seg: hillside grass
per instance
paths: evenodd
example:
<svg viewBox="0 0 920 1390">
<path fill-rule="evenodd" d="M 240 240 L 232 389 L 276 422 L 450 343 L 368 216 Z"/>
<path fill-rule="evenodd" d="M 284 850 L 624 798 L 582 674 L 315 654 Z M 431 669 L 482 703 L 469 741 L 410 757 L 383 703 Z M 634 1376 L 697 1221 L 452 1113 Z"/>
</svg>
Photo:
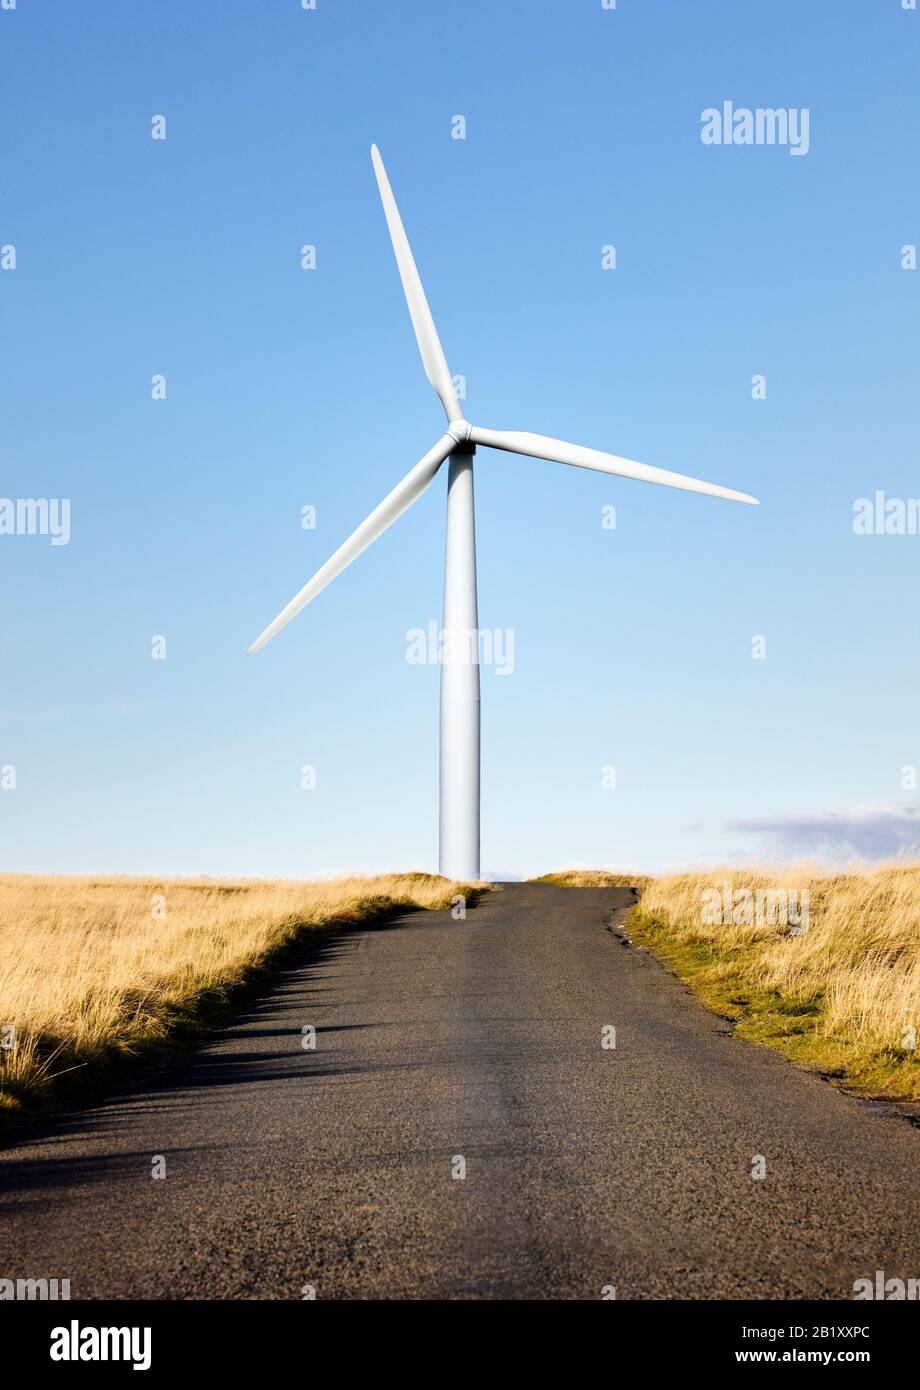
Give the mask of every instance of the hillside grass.
<svg viewBox="0 0 920 1390">
<path fill-rule="evenodd" d="M 793 1062 L 820 1073 L 867 1097 L 920 1102 L 920 865 L 889 864 L 872 869 L 834 873 L 820 868 L 750 869 L 728 868 L 643 879 L 579 871 L 546 877 L 550 881 L 601 886 L 633 882 L 641 897 L 627 918 L 626 929 L 632 941 L 654 953 L 716 1013 L 734 1022 L 736 1035 L 778 1049 Z M 807 924 L 793 910 L 771 923 L 768 897 L 761 912 L 751 913 L 744 892 L 785 890 L 789 904 L 801 905 L 804 890 L 808 895 Z M 729 911 L 715 921 L 704 921 L 704 908 L 725 897 L 724 884 L 730 883 Z"/>
<path fill-rule="evenodd" d="M 640 894 L 653 880 L 647 875 L 633 875 L 596 870 L 572 869 L 542 875 L 532 881 L 541 882 L 570 887 L 634 887 Z"/>
<path fill-rule="evenodd" d="M 0 1125 L 10 1125 L 31 1112 L 83 1099 L 143 1064 L 154 1063 L 204 1034 L 242 995 L 324 929 L 363 925 L 410 908 L 446 908 L 457 893 L 472 901 L 482 889 L 421 873 L 322 882 L 177 880 L 0 875 Z"/>
</svg>

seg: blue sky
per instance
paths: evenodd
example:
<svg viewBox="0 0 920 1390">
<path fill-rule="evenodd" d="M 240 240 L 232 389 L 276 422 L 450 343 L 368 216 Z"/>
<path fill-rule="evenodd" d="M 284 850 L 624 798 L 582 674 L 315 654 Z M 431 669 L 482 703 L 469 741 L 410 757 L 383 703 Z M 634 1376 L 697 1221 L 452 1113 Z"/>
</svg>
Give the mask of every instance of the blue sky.
<svg viewBox="0 0 920 1390">
<path fill-rule="evenodd" d="M 901 768 L 920 763 L 916 613 L 919 536 L 853 534 L 856 498 L 917 496 L 918 273 L 901 269 L 901 246 L 920 241 L 917 173 L 920 14 L 892 0 L 835 3 L 621 0 L 612 12 L 595 0 L 402 0 L 396 5 L 278 0 L 135 4 L 23 0 L 0 14 L 1 244 L 16 246 L 16 270 L 0 271 L 0 495 L 71 499 L 71 541 L 0 535 L 3 595 L 0 767 L 15 767 L 15 787 L 0 791 L 0 869 L 306 876 L 436 865 L 438 667 L 408 663 L 406 632 L 440 617 L 446 477 L 265 650 L 247 658 L 246 645 L 442 432 L 442 412 L 419 363 L 368 158 L 375 140 L 386 162 L 452 371 L 467 378 L 466 414 L 478 424 L 557 435 L 755 493 L 756 510 L 480 449 L 476 471 L 480 624 L 514 631 L 514 673 L 483 669 L 483 868 L 525 874 L 570 864 L 650 869 L 754 854 L 910 849 L 916 801 Z M 703 145 L 700 112 L 728 99 L 738 107 L 808 108 L 811 148 Z M 317 246 L 316 270 L 300 269 L 300 246 Z M 167 140 L 150 139 L 152 116 L 166 116 Z M 166 400 L 150 399 L 155 373 L 167 376 Z M 616 245 L 617 270 L 601 269 L 603 245 Z M 317 508 L 316 530 L 300 527 L 303 506 Z M 766 376 L 766 399 L 752 400 L 753 375 Z M 166 637 L 166 660 L 151 659 L 154 636 Z M 615 531 L 600 525 L 605 505 L 617 507 Z"/>
</svg>

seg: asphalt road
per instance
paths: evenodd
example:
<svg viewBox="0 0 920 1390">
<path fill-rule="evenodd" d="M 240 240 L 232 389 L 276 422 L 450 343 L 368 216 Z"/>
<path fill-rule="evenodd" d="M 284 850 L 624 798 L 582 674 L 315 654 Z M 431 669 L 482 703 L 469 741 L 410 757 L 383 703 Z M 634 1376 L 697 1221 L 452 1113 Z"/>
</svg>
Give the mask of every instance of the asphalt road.
<svg viewBox="0 0 920 1390">
<path fill-rule="evenodd" d="M 0 1154 L 0 1276 L 71 1278 L 71 1297 L 301 1298 L 310 1284 L 319 1298 L 599 1298 L 612 1285 L 618 1298 L 852 1297 L 854 1281 L 883 1269 L 888 1277 L 920 1277 L 920 1131 L 792 1068 L 776 1055 L 740 1041 L 647 954 L 623 943 L 608 925 L 628 892 L 511 884 L 455 922 L 448 913 L 410 913 L 384 927 L 333 936 L 201 1050 L 136 1088 L 47 1128 Z M 316 1027 L 316 1050 L 302 1047 L 304 1025 Z M 751 1178 L 757 1154 L 766 1159 L 766 1177 Z M 165 1179 L 151 1177 L 157 1154 L 165 1160 Z M 616 1028 L 616 1048 L 601 1046 L 609 1026 Z"/>
</svg>

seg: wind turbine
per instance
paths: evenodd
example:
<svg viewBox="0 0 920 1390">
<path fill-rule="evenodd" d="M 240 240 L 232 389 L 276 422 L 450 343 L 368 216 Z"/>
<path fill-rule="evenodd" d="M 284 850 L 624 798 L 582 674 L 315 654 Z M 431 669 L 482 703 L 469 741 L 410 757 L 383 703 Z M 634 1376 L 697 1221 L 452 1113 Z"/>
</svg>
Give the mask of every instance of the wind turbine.
<svg viewBox="0 0 920 1390">
<path fill-rule="evenodd" d="M 480 871 L 480 700 L 473 474 L 472 458 L 478 445 L 754 505 L 758 500 L 738 491 L 542 435 L 524 432 L 496 431 L 473 425 L 464 418 L 379 149 L 373 144 L 371 156 L 398 269 L 426 375 L 442 403 L 448 420 L 445 433 L 314 575 L 249 647 L 250 654 L 261 648 L 363 552 L 427 489 L 445 460 L 449 458 L 442 661 L 440 697 L 440 873 L 456 880 L 478 880 Z"/>
</svg>

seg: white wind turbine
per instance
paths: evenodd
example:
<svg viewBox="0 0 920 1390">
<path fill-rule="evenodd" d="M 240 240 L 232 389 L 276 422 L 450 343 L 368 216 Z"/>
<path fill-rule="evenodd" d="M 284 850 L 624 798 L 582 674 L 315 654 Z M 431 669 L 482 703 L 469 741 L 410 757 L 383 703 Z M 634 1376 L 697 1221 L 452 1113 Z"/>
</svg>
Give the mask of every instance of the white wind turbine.
<svg viewBox="0 0 920 1390">
<path fill-rule="evenodd" d="M 442 662 L 440 700 L 440 872 L 448 878 L 470 881 L 480 878 L 480 699 L 478 653 L 478 625 L 472 456 L 479 445 L 754 505 L 757 499 L 737 491 L 599 451 L 533 433 L 497 431 L 470 424 L 463 415 L 405 231 L 379 151 L 374 144 L 371 155 L 395 256 L 425 372 L 443 405 L 448 421 L 446 432 L 303 587 L 247 650 L 255 653 L 381 535 L 429 486 L 443 463 L 449 457 Z"/>
</svg>

